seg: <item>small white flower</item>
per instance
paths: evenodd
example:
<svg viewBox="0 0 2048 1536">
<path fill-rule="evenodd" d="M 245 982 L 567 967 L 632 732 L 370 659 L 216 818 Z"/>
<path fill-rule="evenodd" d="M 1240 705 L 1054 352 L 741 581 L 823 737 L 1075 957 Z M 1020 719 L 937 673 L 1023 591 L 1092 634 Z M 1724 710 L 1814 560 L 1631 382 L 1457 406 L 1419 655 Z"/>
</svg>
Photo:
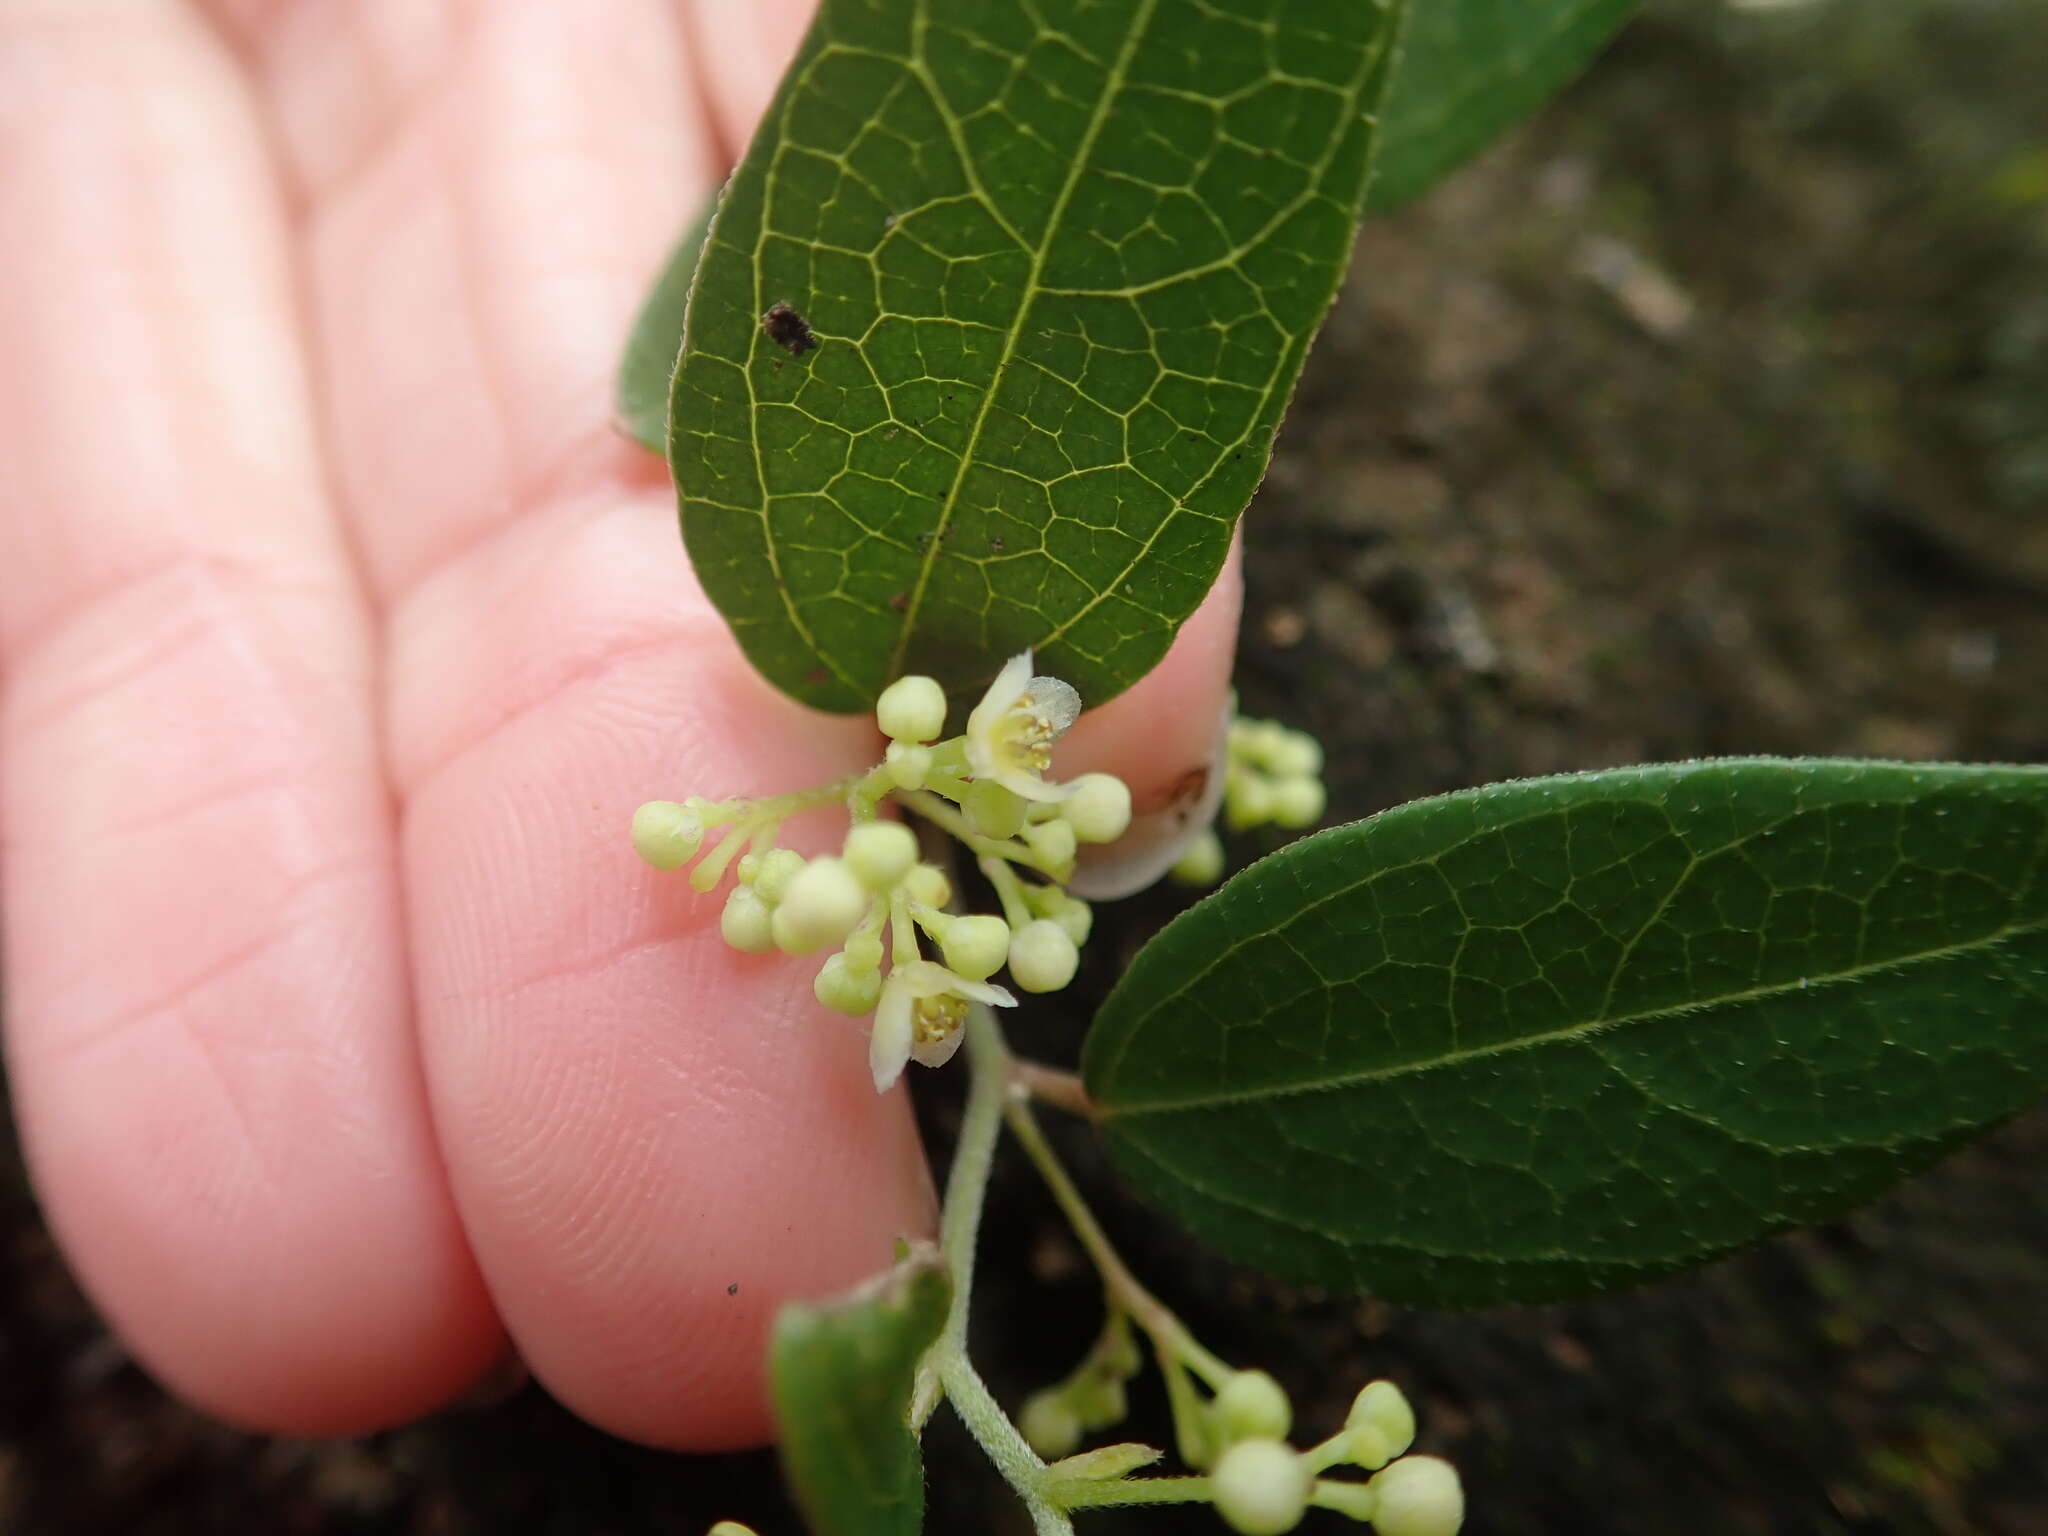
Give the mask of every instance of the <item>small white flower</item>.
<svg viewBox="0 0 2048 1536">
<path fill-rule="evenodd" d="M 1062 801 L 1069 792 L 1064 786 L 1049 784 L 1041 777 L 1050 763 L 1052 746 L 1080 714 L 1080 697 L 1071 686 L 1055 678 L 1031 676 L 1031 653 L 1027 651 L 1009 660 L 968 718 L 964 746 L 970 774 L 977 780 L 994 780 L 1025 800 Z"/>
<path fill-rule="evenodd" d="M 894 965 L 883 986 L 871 1037 L 870 1064 L 877 1092 L 885 1091 L 900 1075 L 909 1059 L 927 1066 L 940 1066 L 959 1049 L 968 1002 L 1014 1007 L 1015 997 L 1002 987 L 964 979 L 942 965 L 927 959 Z"/>
</svg>

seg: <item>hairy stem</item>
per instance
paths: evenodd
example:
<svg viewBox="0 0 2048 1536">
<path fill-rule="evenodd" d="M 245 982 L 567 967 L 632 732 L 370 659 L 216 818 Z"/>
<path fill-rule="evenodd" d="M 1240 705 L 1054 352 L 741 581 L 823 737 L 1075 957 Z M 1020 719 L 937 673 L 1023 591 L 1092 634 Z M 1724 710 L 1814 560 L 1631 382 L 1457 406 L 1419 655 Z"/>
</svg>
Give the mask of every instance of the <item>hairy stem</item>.
<svg viewBox="0 0 2048 1536">
<path fill-rule="evenodd" d="M 1033 849 L 1014 839 L 995 839 L 980 834 L 965 815 L 940 796 L 928 790 L 900 793 L 898 798 L 905 807 L 945 831 L 985 861 L 992 859 L 1023 866 L 1050 879 L 1056 878 Z"/>
<path fill-rule="evenodd" d="M 952 1296 L 945 1326 L 921 1369 L 912 1407 L 912 1424 L 920 1430 L 935 1406 L 941 1390 L 994 1465 L 1025 1502 L 1038 1536 L 1071 1536 L 1072 1525 L 1043 1492 L 1045 1466 L 997 1404 L 967 1358 L 967 1333 L 979 1224 L 1008 1089 L 1010 1059 L 997 1025 L 986 1007 L 974 1005 L 966 1023 L 970 1079 L 961 1132 L 947 1180 L 940 1244 L 952 1281 Z"/>
<path fill-rule="evenodd" d="M 1206 1476 L 1182 1476 L 1099 1480 L 1078 1479 L 1054 1482 L 1052 1490 L 1054 1496 L 1065 1509 L 1195 1502 L 1209 1502 L 1212 1496 L 1210 1479 Z"/>
<path fill-rule="evenodd" d="M 1023 1090 L 1012 1087 L 1003 1111 L 1007 1122 L 1044 1179 L 1098 1273 L 1111 1299 L 1143 1329 L 1165 1355 L 1183 1362 L 1216 1389 L 1234 1373 L 1229 1365 L 1202 1347 L 1181 1321 L 1134 1277 L 1117 1254 L 1041 1131 Z"/>
</svg>

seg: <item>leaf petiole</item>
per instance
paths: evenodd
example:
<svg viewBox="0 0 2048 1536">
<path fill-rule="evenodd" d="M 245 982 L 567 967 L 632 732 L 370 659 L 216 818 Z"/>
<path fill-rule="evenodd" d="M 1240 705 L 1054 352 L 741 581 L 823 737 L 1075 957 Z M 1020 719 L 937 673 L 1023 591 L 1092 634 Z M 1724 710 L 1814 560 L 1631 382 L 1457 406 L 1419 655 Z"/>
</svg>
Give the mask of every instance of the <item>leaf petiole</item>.
<svg viewBox="0 0 2048 1536">
<path fill-rule="evenodd" d="M 1019 1090 L 1035 1099 L 1083 1118 L 1095 1119 L 1098 1111 L 1079 1074 L 1014 1057 L 1009 1062 L 1010 1079 L 1014 1090 Z"/>
</svg>

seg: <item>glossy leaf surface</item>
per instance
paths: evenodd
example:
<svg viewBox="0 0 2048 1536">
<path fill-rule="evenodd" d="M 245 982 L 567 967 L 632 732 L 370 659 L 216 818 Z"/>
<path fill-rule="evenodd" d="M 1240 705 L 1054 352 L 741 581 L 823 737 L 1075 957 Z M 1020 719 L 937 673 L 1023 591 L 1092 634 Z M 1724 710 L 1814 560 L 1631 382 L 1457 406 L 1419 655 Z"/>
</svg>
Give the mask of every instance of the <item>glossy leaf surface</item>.
<svg viewBox="0 0 2048 1536">
<path fill-rule="evenodd" d="M 1532 1301 L 1625 1286 L 1711 1258 L 1774 1230 L 1839 1214 L 2037 1097 L 2048 1083 L 2048 769 L 1735 760 L 1526 781 L 1420 801 L 1305 840 L 1257 864 L 1172 923 L 1138 957 L 1100 1013 L 1083 1061 L 1117 1163 L 1159 1203 L 1232 1255 L 1280 1274 L 1424 1305 Z"/>
<path fill-rule="evenodd" d="M 1353 242 L 1399 5 L 1393 0 L 826 0 L 718 209 L 696 282 L 674 394 L 669 445 L 693 567 L 756 666 L 788 693 L 828 710 L 863 710 L 895 675 L 926 671 L 966 695 L 1025 647 L 1097 705 L 1147 672 L 1214 579 Z M 797 355 L 764 333 L 763 316 L 780 304 L 802 316 L 818 345 Z"/>
<path fill-rule="evenodd" d="M 950 1297 L 948 1275 L 929 1246 L 842 1301 L 820 1306 L 790 1305 L 777 1318 L 771 1348 L 771 1377 L 783 1464 L 795 1496 L 815 1536 L 915 1536 L 923 1521 L 923 1461 L 908 1418 L 917 1365 L 944 1325 Z"/>
<path fill-rule="evenodd" d="M 1370 212 L 1385 212 L 1415 199 L 1576 76 L 1636 8 L 1639 0 L 1415 0 L 1397 73 L 1388 95 L 1379 161 L 1369 199 Z"/>
</svg>

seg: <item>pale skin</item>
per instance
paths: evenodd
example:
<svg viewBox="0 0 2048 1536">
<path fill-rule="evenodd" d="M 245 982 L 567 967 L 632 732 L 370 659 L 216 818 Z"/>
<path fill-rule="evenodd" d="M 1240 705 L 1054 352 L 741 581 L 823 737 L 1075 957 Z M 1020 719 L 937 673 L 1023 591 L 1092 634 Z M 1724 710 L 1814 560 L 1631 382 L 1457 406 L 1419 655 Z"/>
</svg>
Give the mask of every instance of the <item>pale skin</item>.
<svg viewBox="0 0 2048 1536">
<path fill-rule="evenodd" d="M 340 1434 L 402 1422 L 457 1399 L 514 1351 L 558 1398 L 601 1427 L 650 1443 L 710 1450 L 767 1437 L 761 1342 L 780 1300 L 832 1291 L 887 1263 L 896 1235 L 932 1231 L 935 1200 L 903 1090 L 872 1093 L 863 1028 L 816 1006 L 804 963 L 732 953 L 716 937 L 717 904 L 638 864 L 624 834 L 634 805 L 653 796 L 777 792 L 863 767 L 878 754 L 871 723 L 807 715 L 756 680 L 687 572 L 664 467 L 613 430 L 609 379 L 642 290 L 755 121 L 806 18 L 810 0 L 0 0 L 0 954 L 10 1086 L 37 1195 L 72 1265 L 121 1338 L 167 1387 L 226 1420 L 272 1432 Z M 1151 679 L 1075 728 L 1055 772 L 1113 769 L 1154 806 L 1206 758 L 1225 690 L 1239 596 L 1234 566 Z M 799 829 L 820 849 L 837 834 L 822 816 Z"/>
</svg>

